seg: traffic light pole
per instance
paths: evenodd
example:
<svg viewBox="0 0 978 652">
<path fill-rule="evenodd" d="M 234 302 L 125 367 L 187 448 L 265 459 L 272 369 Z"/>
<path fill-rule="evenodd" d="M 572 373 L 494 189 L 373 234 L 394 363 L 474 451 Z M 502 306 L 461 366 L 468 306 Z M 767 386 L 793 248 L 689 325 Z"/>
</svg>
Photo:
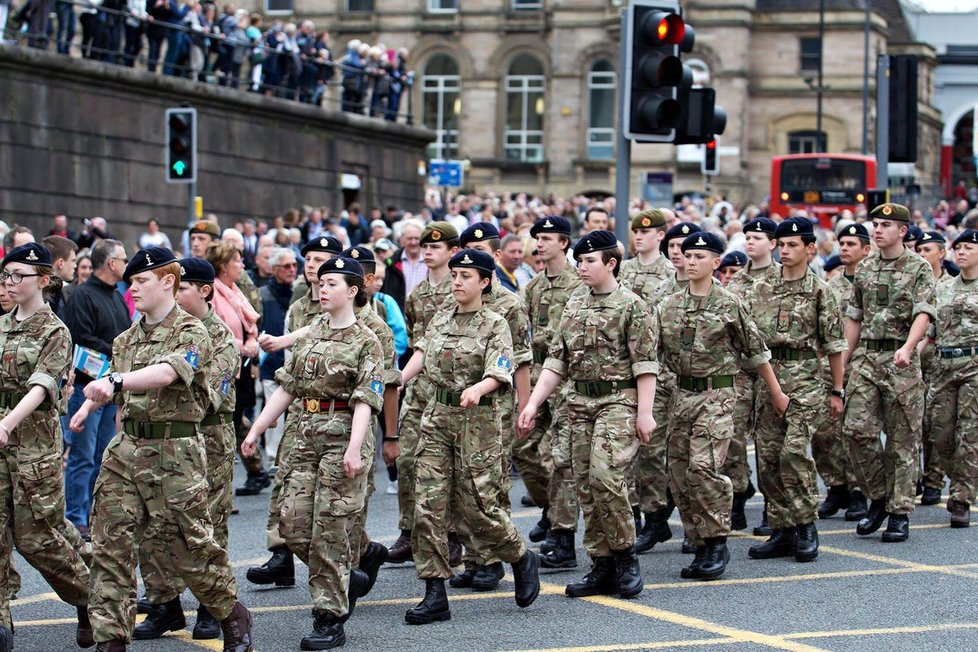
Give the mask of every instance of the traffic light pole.
<svg viewBox="0 0 978 652">
<path fill-rule="evenodd" d="M 625 94 L 620 87 L 618 94 L 618 127 L 616 131 L 616 183 L 615 232 L 618 240 L 624 244 L 627 249 L 630 221 L 629 202 L 631 171 L 630 161 L 631 155 L 631 140 L 625 137 Z M 619 63 L 619 79 L 626 79 L 625 74 L 627 63 L 628 44 L 625 37 L 627 29 L 627 9 L 621 12 L 620 50 Z"/>
<path fill-rule="evenodd" d="M 877 61 L 876 100 L 877 115 L 876 120 L 876 153 L 877 171 L 876 188 L 881 189 L 888 189 L 889 130 L 889 113 L 890 59 L 888 55 L 879 55 Z"/>
</svg>

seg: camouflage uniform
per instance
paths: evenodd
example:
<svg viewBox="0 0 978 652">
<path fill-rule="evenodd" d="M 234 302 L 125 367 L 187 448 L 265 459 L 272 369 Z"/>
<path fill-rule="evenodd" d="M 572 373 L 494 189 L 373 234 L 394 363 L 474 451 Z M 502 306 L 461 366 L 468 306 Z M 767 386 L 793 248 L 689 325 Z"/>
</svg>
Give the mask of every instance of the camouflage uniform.
<svg viewBox="0 0 978 652">
<path fill-rule="evenodd" d="M 159 324 L 147 325 L 144 317 L 113 341 L 112 371 L 125 373 L 157 364 L 169 364 L 178 376 L 174 384 L 145 392 L 121 391 L 112 398 L 120 407 L 123 430 L 109 442 L 96 485 L 91 529 L 95 552 L 91 579 L 92 593 L 90 613 L 96 641 L 129 641 L 135 616 L 136 548 L 145 538 L 157 543 L 159 550 L 150 545 L 147 554 L 167 558 L 173 570 L 219 622 L 229 617 L 236 602 L 237 585 L 226 550 L 214 540 L 210 517 L 205 444 L 197 428 L 211 403 L 208 367 L 200 361 L 213 358 L 211 339 L 201 321 L 175 306 Z"/>
<path fill-rule="evenodd" d="M 648 442 L 640 444 L 634 467 L 634 473 L 629 473 L 630 489 L 632 505 L 638 505 L 643 513 L 649 514 L 667 506 L 668 474 L 666 460 L 666 431 L 668 423 L 668 406 L 675 388 L 675 375 L 661 367 L 657 382 L 653 413 L 657 425 Z M 642 265 L 637 257 L 623 262 L 618 282 L 645 300 L 648 305 L 654 308 L 669 294 L 675 283 L 675 268 L 667 258 L 661 255 L 650 265 Z"/>
<path fill-rule="evenodd" d="M 734 435 L 733 412 L 738 399 L 733 381 L 743 362 L 752 369 L 770 360 L 770 353 L 743 303 L 715 280 L 709 294 L 702 297 L 692 295 L 688 288 L 670 296 L 661 303 L 657 312 L 661 330 L 659 342 L 664 365 L 677 375 L 677 388 L 672 400 L 668 430 L 668 453 L 670 486 L 687 535 L 696 546 L 704 545 L 705 539 L 728 536 L 731 524 L 732 482 L 723 472 L 730 442 Z"/>
<path fill-rule="evenodd" d="M 758 462 L 758 482 L 767 501 L 768 522 L 773 529 L 781 529 L 812 523 L 817 519 L 818 490 L 815 465 L 808 452 L 820 415 L 824 411 L 826 390 L 818 354 L 829 355 L 841 353 L 847 349 L 840 310 L 832 290 L 809 269 L 799 280 L 786 280 L 780 275 L 758 281 L 751 292 L 750 313 L 772 354 L 772 365 L 783 391 L 790 397 L 790 405 L 784 417 L 779 417 L 772 406 L 770 393 L 766 386 L 760 387 L 757 395 L 755 436 Z"/>
<path fill-rule="evenodd" d="M 572 467 L 585 524 L 584 547 L 592 558 L 611 557 L 614 551 L 629 550 L 635 544 L 636 530 L 626 485 L 626 474 L 638 449 L 639 441 L 636 431 L 637 391 L 636 377 L 646 374 L 657 374 L 660 368 L 656 358 L 658 329 L 645 302 L 629 290 L 621 287 L 606 295 L 597 295 L 583 286 L 571 295 L 564 309 L 559 328 L 552 341 L 544 366 L 568 380 L 566 397 L 570 423 Z"/>
<path fill-rule="evenodd" d="M 936 331 L 936 349 L 942 351 L 937 360 L 939 371 L 932 386 L 928 402 L 928 418 L 933 431 L 935 452 L 939 460 L 951 477 L 950 499 L 972 506 L 976 500 L 978 487 L 978 368 L 974 351 L 969 352 L 978 342 L 978 285 L 959 276 L 947 282 L 938 283 L 936 291 L 937 312 Z"/>
<path fill-rule="evenodd" d="M 204 442 L 206 457 L 206 477 L 209 485 L 208 506 L 215 542 L 224 549 L 228 550 L 228 521 L 232 507 L 232 487 L 235 444 L 232 416 L 235 400 L 235 387 L 234 378 L 239 362 L 237 348 L 230 330 L 212 309 L 201 321 L 208 333 L 211 353 L 207 367 L 209 386 L 209 400 L 207 414 L 201 422 L 199 429 Z M 181 577 L 175 573 L 166 550 L 167 542 L 153 538 L 163 530 L 149 529 L 140 544 L 139 564 L 146 590 L 146 597 L 152 604 L 162 604 L 179 596 L 186 586 Z"/>
<path fill-rule="evenodd" d="M 362 469 L 352 479 L 345 476 L 343 459 L 350 440 L 353 408 L 362 401 L 375 412 L 381 410 L 383 387 L 382 381 L 383 353 L 377 337 L 359 320 L 349 327 L 337 330 L 330 328 L 325 318 L 313 323 L 309 332 L 275 376 L 276 382 L 302 406 L 303 411 L 297 422 L 296 438 L 289 456 L 288 469 L 281 500 L 280 532 L 290 548 L 309 568 L 309 585 L 315 611 L 341 618 L 348 613 L 348 594 L 352 553 L 349 533 L 354 516 L 364 509 L 367 491 L 368 473 L 374 453 L 374 439 L 368 431 L 361 448 Z"/>
<path fill-rule="evenodd" d="M 886 511 L 891 514 L 905 515 L 913 512 L 917 463 L 923 413 L 924 389 L 916 350 L 912 354 L 910 367 L 900 369 L 893 362 L 894 351 L 905 344 L 913 320 L 921 313 L 934 317 L 934 279 L 929 265 L 916 254 L 904 250 L 896 259 L 884 260 L 877 250 L 858 265 L 846 315 L 850 319 L 861 322 L 860 343 L 856 346 L 865 353 L 853 363 L 847 390 L 844 432 L 860 485 L 868 497 L 875 500 L 886 498 Z M 880 431 L 886 432 L 885 452 L 880 439 Z"/>
<path fill-rule="evenodd" d="M 511 334 L 505 320 L 484 304 L 474 313 L 457 314 L 457 308 L 441 311 L 429 324 L 415 347 L 423 352 L 424 372 L 431 384 L 431 397 L 424 411 L 419 441 L 416 445 L 416 502 L 412 543 L 418 578 L 423 579 L 447 579 L 453 576 L 448 559 L 447 537 L 450 524 L 454 525 L 479 559 L 498 559 L 514 564 L 526 553 L 526 546 L 499 501 L 502 465 L 504 455 L 499 398 L 511 390 L 513 365 Z M 502 383 L 501 389 L 484 397 L 479 405 L 467 408 L 457 407 L 461 392 L 486 378 L 493 378 Z"/>
<path fill-rule="evenodd" d="M 515 442 L 514 457 L 524 460 L 521 475 L 529 493 L 537 505 L 548 507 L 548 518 L 554 530 L 576 531 L 579 513 L 571 466 L 569 427 L 566 409 L 560 391 L 540 406 L 534 429 L 525 440 Z M 551 342 L 554 338 L 569 296 L 582 285 L 575 268 L 567 266 L 561 273 L 552 278 L 542 271 L 525 286 L 524 292 L 531 335 L 531 346 L 534 363 L 531 372 L 531 384 L 537 382 Z"/>
<path fill-rule="evenodd" d="M 12 313 L 0 316 L 0 355 L 2 359 L 0 378 L 0 413 L 6 414 L 36 385 L 46 391 L 44 402 L 12 431 L 7 445 L 0 448 L 0 523 L 4 532 L 0 537 L 0 626 L 12 628 L 9 600 L 11 593 L 11 543 L 32 566 L 38 570 L 63 601 L 76 606 L 83 606 L 89 603 L 89 572 L 77 548 L 68 535 L 68 527 L 77 538 L 77 531 L 65 521 L 59 412 L 63 411 L 65 400 L 61 394 L 71 358 L 71 339 L 68 330 L 45 303 L 33 316 L 18 322 Z"/>
<path fill-rule="evenodd" d="M 935 449 L 935 438 L 930 420 L 929 411 L 925 410 L 922 432 L 921 456 L 922 460 L 922 473 L 920 478 L 924 487 L 941 489 L 944 485 L 944 472 L 940 458 Z M 920 362 L 922 375 L 925 385 L 925 393 L 928 405 L 938 384 L 942 381 L 941 374 L 941 362 L 936 352 L 936 339 L 929 336 L 925 341 L 925 345 L 920 354 Z M 953 285 L 956 278 L 944 272 L 936 282 L 935 298 L 942 290 L 942 286 Z"/>
</svg>

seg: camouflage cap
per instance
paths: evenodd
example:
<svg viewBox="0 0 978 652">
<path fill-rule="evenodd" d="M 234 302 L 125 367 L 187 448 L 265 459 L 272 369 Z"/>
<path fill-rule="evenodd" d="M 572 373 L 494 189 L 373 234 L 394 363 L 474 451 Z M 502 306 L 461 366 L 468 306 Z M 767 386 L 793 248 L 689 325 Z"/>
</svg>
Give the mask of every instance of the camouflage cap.
<svg viewBox="0 0 978 652">
<path fill-rule="evenodd" d="M 327 261 L 320 265 L 317 271 L 317 275 L 320 279 L 324 275 L 330 273 L 342 274 L 356 276 L 363 278 L 364 274 L 363 267 L 356 260 L 342 256 L 337 256 Z"/>
<path fill-rule="evenodd" d="M 904 205 L 888 202 L 875 207 L 870 214 L 870 218 L 876 218 L 888 220 L 905 222 L 909 223 L 911 217 L 909 209 Z"/>
<path fill-rule="evenodd" d="M 631 220 L 630 229 L 652 228 L 663 227 L 666 223 L 666 219 L 664 214 L 660 209 L 655 208 L 643 210 Z"/>
<path fill-rule="evenodd" d="M 190 233 L 203 233 L 209 235 L 214 239 L 220 239 L 221 235 L 221 229 L 217 222 L 209 220 L 200 220 L 190 229 Z"/>
<path fill-rule="evenodd" d="M 48 249 L 40 244 L 31 242 L 21 245 L 10 250 L 0 262 L 0 269 L 11 263 L 23 263 L 36 266 L 47 267 L 52 267 L 52 256 Z"/>
<path fill-rule="evenodd" d="M 420 244 L 433 243 L 449 240 L 456 240 L 460 237 L 456 228 L 448 222 L 439 221 L 428 224 L 424 229 L 420 237 Z"/>
</svg>

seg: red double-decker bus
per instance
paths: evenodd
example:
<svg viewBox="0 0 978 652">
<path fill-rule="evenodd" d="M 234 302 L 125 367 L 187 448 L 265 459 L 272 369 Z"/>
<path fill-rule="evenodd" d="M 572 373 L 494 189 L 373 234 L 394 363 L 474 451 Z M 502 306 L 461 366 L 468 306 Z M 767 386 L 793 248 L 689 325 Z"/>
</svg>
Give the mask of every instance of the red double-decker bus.
<svg viewBox="0 0 978 652">
<path fill-rule="evenodd" d="M 844 154 L 813 154 L 778 155 L 772 158 L 770 207 L 772 213 L 786 218 L 792 209 L 803 208 L 826 228 L 832 228 L 832 217 L 846 209 L 855 211 L 858 205 L 866 203 L 867 190 L 876 187 L 876 163 L 873 157 Z"/>
</svg>

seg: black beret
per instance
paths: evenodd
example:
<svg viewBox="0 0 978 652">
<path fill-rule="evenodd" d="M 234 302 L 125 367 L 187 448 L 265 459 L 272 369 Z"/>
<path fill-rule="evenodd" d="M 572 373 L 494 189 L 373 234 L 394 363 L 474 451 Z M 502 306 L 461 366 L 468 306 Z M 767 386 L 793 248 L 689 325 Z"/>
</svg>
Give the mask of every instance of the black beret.
<svg viewBox="0 0 978 652">
<path fill-rule="evenodd" d="M 132 257 L 127 265 L 123 275 L 123 280 L 129 284 L 131 276 L 167 265 L 178 260 L 170 249 L 163 247 L 149 247 L 140 250 Z"/>
<path fill-rule="evenodd" d="M 453 256 L 448 263 L 449 268 L 469 268 L 476 269 L 491 273 L 495 271 L 495 260 L 493 256 L 483 251 L 472 249 L 464 249 Z"/>
<path fill-rule="evenodd" d="M 493 224 L 485 222 L 477 222 L 466 228 L 459 236 L 459 243 L 461 247 L 466 247 L 467 244 L 474 242 L 480 242 L 492 239 L 497 239 L 500 237 L 498 229 Z"/>
<path fill-rule="evenodd" d="M 614 233 L 606 230 L 596 230 L 588 233 L 578 240 L 573 249 L 573 253 L 576 260 L 582 255 L 604 250 L 617 249 L 618 245 L 618 241 Z"/>
<path fill-rule="evenodd" d="M 870 236 L 866 227 L 863 224 L 855 223 L 847 226 L 838 233 L 838 238 L 845 237 L 855 237 L 865 242 L 870 242 Z"/>
<path fill-rule="evenodd" d="M 316 251 L 340 255 L 343 250 L 342 242 L 333 236 L 321 236 L 311 240 L 303 246 L 300 253 L 304 257 L 310 252 Z"/>
<path fill-rule="evenodd" d="M 738 267 L 742 267 L 747 265 L 748 259 L 745 253 L 740 251 L 733 251 L 726 254 L 721 261 L 719 268 L 721 270 L 727 267 L 735 266 Z"/>
<path fill-rule="evenodd" d="M 892 203 L 888 202 L 880 205 L 873 209 L 870 214 L 870 218 L 877 218 L 895 221 L 910 222 L 910 212 L 908 208 L 900 204 Z"/>
<path fill-rule="evenodd" d="M 666 233 L 660 245 L 661 251 L 665 252 L 669 241 L 677 238 L 684 239 L 691 234 L 701 232 L 701 227 L 691 222 L 680 222 L 669 229 Z"/>
<path fill-rule="evenodd" d="M 908 227 L 906 234 L 904 235 L 903 242 L 915 242 L 924 234 L 922 230 L 915 225 L 910 224 Z"/>
<path fill-rule="evenodd" d="M 0 264 L 0 268 L 12 263 L 23 263 L 36 266 L 47 267 L 52 267 L 52 259 L 50 251 L 40 244 L 31 242 L 21 245 L 10 250 L 5 256 Z"/>
<path fill-rule="evenodd" d="M 364 264 L 376 264 L 376 259 L 372 251 L 368 247 L 360 245 L 346 249 L 340 254 L 344 257 L 350 258 Z"/>
<path fill-rule="evenodd" d="M 953 247 L 957 247 L 958 244 L 963 243 L 978 244 L 978 230 L 972 229 L 966 229 L 959 234 L 954 240 Z"/>
<path fill-rule="evenodd" d="M 543 233 L 555 233 L 570 236 L 571 230 L 571 224 L 567 219 L 560 217 L 548 217 L 537 220 L 531 228 L 530 233 L 531 237 L 535 237 Z"/>
<path fill-rule="evenodd" d="M 718 255 L 722 255 L 725 248 L 724 244 L 720 237 L 713 233 L 702 231 L 689 236 L 683 240 L 682 247 L 683 254 L 689 250 L 704 250 L 712 252 Z"/>
<path fill-rule="evenodd" d="M 923 244 L 936 243 L 946 246 L 946 240 L 943 234 L 937 231 L 928 231 L 922 233 L 917 239 L 916 246 L 919 246 Z"/>
<path fill-rule="evenodd" d="M 777 225 L 774 235 L 775 239 L 796 236 L 801 237 L 804 242 L 809 242 L 814 241 L 814 231 L 812 222 L 809 219 L 794 217 L 783 221 Z"/>
<path fill-rule="evenodd" d="M 841 258 L 837 255 L 833 255 L 827 259 L 823 265 L 824 272 L 829 272 L 841 266 L 842 264 Z"/>
<path fill-rule="evenodd" d="M 180 260 L 181 272 L 181 281 L 192 282 L 198 282 L 210 284 L 214 282 L 215 278 L 215 270 L 212 264 L 208 261 L 202 258 L 196 257 L 189 257 Z"/>
<path fill-rule="evenodd" d="M 342 256 L 337 256 L 325 262 L 317 269 L 317 277 L 321 278 L 324 274 L 331 273 L 345 274 L 364 278 L 364 272 L 360 263 L 353 259 Z"/>
<path fill-rule="evenodd" d="M 749 221 L 744 225 L 742 230 L 745 234 L 749 232 L 758 232 L 765 233 L 768 237 L 773 238 L 778 225 L 771 219 L 764 217 L 759 217 Z"/>
</svg>

